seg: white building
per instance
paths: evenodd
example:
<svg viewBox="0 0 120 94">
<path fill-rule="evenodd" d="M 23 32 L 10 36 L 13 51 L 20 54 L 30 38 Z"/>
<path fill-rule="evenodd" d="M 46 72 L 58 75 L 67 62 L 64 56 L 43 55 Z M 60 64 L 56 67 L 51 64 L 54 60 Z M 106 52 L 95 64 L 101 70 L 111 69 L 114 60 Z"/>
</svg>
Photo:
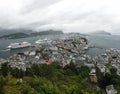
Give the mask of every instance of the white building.
<svg viewBox="0 0 120 94">
<path fill-rule="evenodd" d="M 113 85 L 108 85 L 110 86 L 106 86 L 106 93 L 109 94 L 117 94 L 117 92 L 114 88 Z"/>
</svg>

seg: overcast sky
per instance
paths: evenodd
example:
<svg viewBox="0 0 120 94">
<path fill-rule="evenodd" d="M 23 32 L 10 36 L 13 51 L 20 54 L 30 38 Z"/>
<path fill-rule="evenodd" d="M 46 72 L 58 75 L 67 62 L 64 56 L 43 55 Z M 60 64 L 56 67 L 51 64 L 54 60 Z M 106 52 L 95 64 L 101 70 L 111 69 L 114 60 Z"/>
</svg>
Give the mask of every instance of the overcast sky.
<svg viewBox="0 0 120 94">
<path fill-rule="evenodd" d="M 65 31 L 66 32 L 80 32 L 84 33 L 99 30 L 105 30 L 109 32 L 115 33 L 115 34 L 119 33 L 120 35 L 120 0 L 0 0 L 0 27 L 3 28 L 9 28 L 7 29 L 16 28 L 23 28 L 36 30 L 53 29 L 61 29 Z"/>
</svg>

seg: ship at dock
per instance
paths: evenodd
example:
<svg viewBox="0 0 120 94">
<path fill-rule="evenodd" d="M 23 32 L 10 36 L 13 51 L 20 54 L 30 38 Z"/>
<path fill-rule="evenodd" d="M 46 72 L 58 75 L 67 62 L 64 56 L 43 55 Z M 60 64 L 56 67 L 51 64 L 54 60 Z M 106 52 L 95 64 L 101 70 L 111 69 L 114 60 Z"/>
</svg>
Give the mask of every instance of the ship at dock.
<svg viewBox="0 0 120 94">
<path fill-rule="evenodd" d="M 21 43 L 12 43 L 6 48 L 9 49 L 17 49 L 22 48 L 26 48 L 31 46 L 31 43 L 25 41 Z"/>
<path fill-rule="evenodd" d="M 35 44 L 40 44 L 51 43 L 53 41 L 47 38 L 44 39 L 40 39 L 35 42 Z"/>
</svg>

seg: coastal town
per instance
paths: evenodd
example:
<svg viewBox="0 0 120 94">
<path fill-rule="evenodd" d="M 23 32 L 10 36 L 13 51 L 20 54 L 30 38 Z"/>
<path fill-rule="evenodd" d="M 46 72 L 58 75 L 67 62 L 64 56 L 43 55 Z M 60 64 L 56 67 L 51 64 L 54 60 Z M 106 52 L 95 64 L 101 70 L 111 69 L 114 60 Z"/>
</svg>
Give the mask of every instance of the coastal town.
<svg viewBox="0 0 120 94">
<path fill-rule="evenodd" d="M 97 72 L 97 67 L 100 71 L 100 72 L 104 74 L 109 73 L 111 68 L 115 68 L 117 70 L 116 73 L 119 77 L 120 75 L 120 50 L 115 49 L 111 48 L 110 49 L 106 49 L 106 52 L 97 56 L 93 57 L 85 54 L 88 49 L 89 51 L 89 48 L 94 47 L 94 46 L 89 43 L 89 42 L 85 37 L 81 36 L 71 36 L 64 39 L 58 39 L 47 42 L 41 44 L 37 44 L 31 47 L 31 49 L 27 51 L 22 53 L 18 53 L 13 55 L 6 59 L 0 59 L 0 65 L 7 62 L 13 68 L 21 69 L 26 72 L 26 68 L 30 68 L 32 64 L 45 64 L 49 65 L 53 63 L 56 60 L 63 69 L 65 66 L 70 64 L 70 62 L 74 62 L 77 68 L 80 68 L 81 66 L 85 66 L 89 67 L 90 71 L 89 76 L 91 82 L 95 84 L 98 83 Z M 117 94 L 117 90 L 115 90 L 113 85 L 108 85 L 110 86 L 106 86 L 106 90 L 107 94 Z M 97 85 L 96 86 L 97 88 Z"/>
</svg>

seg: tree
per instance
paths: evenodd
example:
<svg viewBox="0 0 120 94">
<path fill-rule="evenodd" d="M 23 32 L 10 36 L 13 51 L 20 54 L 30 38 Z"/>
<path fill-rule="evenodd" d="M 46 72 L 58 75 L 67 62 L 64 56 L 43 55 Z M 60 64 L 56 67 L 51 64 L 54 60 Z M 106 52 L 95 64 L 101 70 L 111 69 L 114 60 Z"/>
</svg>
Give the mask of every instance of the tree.
<svg viewBox="0 0 120 94">
<path fill-rule="evenodd" d="M 84 78 L 88 76 L 89 75 L 89 71 L 90 71 L 89 67 L 85 66 L 81 66 L 78 70 L 78 74 L 81 75 L 82 78 Z"/>
<path fill-rule="evenodd" d="M 3 76 L 7 76 L 9 72 L 9 68 L 8 63 L 3 63 L 1 66 L 1 67 L 0 71 Z"/>
<path fill-rule="evenodd" d="M 117 70 L 116 68 L 111 68 L 110 70 L 111 74 L 116 74 Z"/>
<path fill-rule="evenodd" d="M 70 76 L 74 75 L 78 74 L 78 73 L 75 63 L 71 61 L 70 64 L 65 66 L 64 69 L 67 75 L 72 75 Z"/>
<path fill-rule="evenodd" d="M 0 75 L 0 94 L 4 94 L 4 91 L 3 87 L 5 86 L 6 82 L 4 77 Z"/>
</svg>

